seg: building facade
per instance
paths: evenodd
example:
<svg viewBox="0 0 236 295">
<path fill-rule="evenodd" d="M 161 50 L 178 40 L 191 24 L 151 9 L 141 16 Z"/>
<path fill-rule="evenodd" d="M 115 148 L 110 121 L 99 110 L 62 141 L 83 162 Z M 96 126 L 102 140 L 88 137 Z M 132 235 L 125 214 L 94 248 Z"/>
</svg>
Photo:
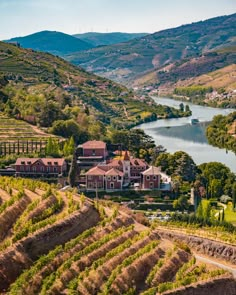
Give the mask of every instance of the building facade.
<svg viewBox="0 0 236 295">
<path fill-rule="evenodd" d="M 66 173 L 67 169 L 67 165 L 65 159 L 61 158 L 18 158 L 15 164 L 16 176 L 27 177 L 57 177 Z"/>
</svg>

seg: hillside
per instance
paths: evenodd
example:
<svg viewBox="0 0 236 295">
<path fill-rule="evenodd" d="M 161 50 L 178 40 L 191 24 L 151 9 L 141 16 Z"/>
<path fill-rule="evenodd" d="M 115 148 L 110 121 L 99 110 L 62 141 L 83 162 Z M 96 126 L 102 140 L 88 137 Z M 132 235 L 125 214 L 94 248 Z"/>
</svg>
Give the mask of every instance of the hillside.
<svg viewBox="0 0 236 295">
<path fill-rule="evenodd" d="M 132 86 L 141 86 L 147 84 L 157 86 L 171 85 L 175 85 L 175 83 L 192 84 L 197 84 L 197 81 L 202 75 L 210 73 L 228 66 L 232 66 L 233 67 L 236 62 L 236 53 L 232 49 L 236 47 L 229 47 L 222 51 L 214 51 L 208 52 L 198 57 L 190 58 L 186 58 L 161 68 L 149 71 L 146 75 L 142 75 L 132 82 Z M 233 84 L 233 79 L 231 82 L 225 84 L 224 87 L 231 87 L 230 84 Z M 216 84 L 212 85 L 218 87 L 223 87 L 224 86 Z M 201 81 L 199 84 L 201 85 Z"/>
<path fill-rule="evenodd" d="M 200 259 L 195 256 L 185 244 L 179 242 L 175 243 L 165 238 L 161 238 L 162 234 L 160 230 L 149 228 L 137 222 L 130 211 L 111 202 L 99 201 L 92 201 L 83 195 L 72 192 L 62 192 L 47 184 L 36 181 L 6 178 L 0 178 L 1 201 L 0 210 L 0 292 L 11 294 L 108 294 L 161 294 L 189 294 L 194 288 L 195 294 L 202 295 L 210 291 L 216 295 L 234 295 L 236 290 L 236 283 L 231 274 L 211 264 L 202 263 Z M 235 247 L 223 246 L 227 248 L 228 257 L 234 255 Z M 202 240 L 198 239 L 198 245 L 204 245 L 205 250 L 210 247 Z M 222 249 L 223 244 L 217 244 L 218 249 Z"/>
<path fill-rule="evenodd" d="M 43 31 L 22 37 L 16 37 L 6 41 L 9 42 L 18 42 L 22 47 L 51 53 L 57 55 L 62 56 L 69 53 L 77 51 L 86 50 L 92 48 L 93 46 L 85 41 L 79 39 L 67 34 L 59 32 L 53 31 Z"/>
<path fill-rule="evenodd" d="M 136 97 L 133 92 L 124 87 L 113 82 L 88 73 L 82 69 L 71 64 L 62 59 L 47 53 L 39 52 L 27 49 L 20 48 L 14 45 L 0 42 L 0 77 L 0 110 L 11 116 L 24 119 L 32 123 L 49 128 L 55 120 L 64 119 L 71 119 L 85 115 L 94 117 L 94 123 L 99 121 L 105 124 L 110 124 L 115 128 L 117 125 L 126 127 L 135 125 L 146 120 L 152 120 L 160 116 L 179 116 L 180 114 L 177 110 L 173 111 L 162 106 L 157 106 L 152 100 Z"/>
<path fill-rule="evenodd" d="M 93 45 L 94 47 L 99 46 L 106 45 L 110 45 L 118 43 L 125 42 L 130 40 L 148 35 L 148 33 L 125 33 L 117 32 L 107 33 L 87 32 L 89 33 L 78 34 L 72 35 L 75 37 L 87 42 L 88 43 Z"/>
<path fill-rule="evenodd" d="M 122 83 L 129 84 L 136 78 L 146 74 L 146 72 L 154 69 L 158 70 L 177 61 L 189 58 L 193 58 L 213 50 L 235 45 L 236 39 L 236 14 L 218 17 L 162 31 L 136 39 L 124 43 L 103 47 L 96 48 L 81 52 L 70 54 L 66 58 L 70 61 L 98 74 Z"/>
</svg>

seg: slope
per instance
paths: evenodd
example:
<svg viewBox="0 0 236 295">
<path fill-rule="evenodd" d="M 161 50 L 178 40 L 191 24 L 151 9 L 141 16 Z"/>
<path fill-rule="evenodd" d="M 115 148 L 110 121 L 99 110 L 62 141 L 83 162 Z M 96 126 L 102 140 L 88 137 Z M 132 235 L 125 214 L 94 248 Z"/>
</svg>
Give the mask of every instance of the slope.
<svg viewBox="0 0 236 295">
<path fill-rule="evenodd" d="M 89 33 L 78 34 L 72 35 L 75 37 L 85 41 L 94 46 L 109 45 L 124 42 L 147 35 L 149 34 L 147 33 L 125 33 L 119 32 L 105 33 L 91 32 L 87 32 Z"/>
<path fill-rule="evenodd" d="M 234 295 L 236 290 L 236 283 L 231 274 L 226 271 L 208 263 L 204 264 L 198 261 L 187 245 L 180 242 L 175 243 L 158 228 L 145 226 L 135 221 L 135 215 L 128 209 L 111 202 L 100 200 L 93 201 L 74 191 L 63 192 L 48 184 L 27 179 L 0 178 L 0 190 L 5 197 L 0 207 L 0 292 L 11 294 L 95 294 L 157 294 L 186 294 L 178 291 L 187 291 L 194 288 L 196 292 L 191 294 L 205 295 L 210 286 L 212 294 L 219 295 Z M 233 259 L 235 247 L 219 243 L 215 246 L 218 253 L 227 247 L 229 255 L 226 260 Z M 205 247 L 210 253 L 209 242 L 195 237 L 199 248 Z M 194 237 L 190 237 L 191 247 L 196 248 Z M 182 239 L 188 240 L 188 236 L 182 235 Z"/>
<path fill-rule="evenodd" d="M 32 50 L 19 48 L 14 45 L 0 42 L 0 75 L 4 76 L 0 81 L 0 110 L 4 111 L 11 116 L 24 119 L 32 123 L 47 127 L 51 126 L 55 120 L 64 119 L 70 119 L 75 117 L 79 110 L 81 116 L 85 114 L 95 117 L 95 121 L 100 121 L 106 124 L 110 124 L 114 127 L 119 126 L 128 127 L 133 126 L 146 120 L 151 120 L 156 119 L 158 115 L 170 117 L 180 115 L 177 110 L 173 113 L 171 109 L 156 105 L 152 100 L 136 97 L 133 92 L 124 87 L 113 82 L 89 73 L 80 68 L 73 65 L 60 58 L 47 53 L 37 52 Z"/>
<path fill-rule="evenodd" d="M 62 56 L 71 52 L 84 50 L 94 47 L 85 41 L 79 39 L 67 34 L 59 32 L 53 31 L 42 31 L 33 34 L 22 37 L 16 37 L 6 41 L 9 42 L 18 42 L 22 47 L 51 53 L 57 55 Z"/>
<path fill-rule="evenodd" d="M 181 26 L 179 27 L 162 31 L 123 43 L 109 46 L 96 48 L 81 52 L 68 55 L 66 58 L 73 63 L 78 64 L 89 70 L 119 82 L 128 83 L 136 77 L 141 75 L 155 68 L 161 68 L 181 59 L 192 57 L 196 57 L 211 50 L 222 48 L 225 46 L 235 45 L 236 39 L 236 14 L 224 16 L 213 18 L 208 20 Z"/>
</svg>

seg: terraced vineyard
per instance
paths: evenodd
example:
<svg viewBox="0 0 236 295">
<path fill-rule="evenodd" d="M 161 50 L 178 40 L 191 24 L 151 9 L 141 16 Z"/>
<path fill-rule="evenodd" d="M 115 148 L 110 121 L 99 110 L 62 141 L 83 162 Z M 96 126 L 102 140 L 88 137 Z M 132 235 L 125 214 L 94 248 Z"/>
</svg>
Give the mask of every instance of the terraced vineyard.
<svg viewBox="0 0 236 295">
<path fill-rule="evenodd" d="M 11 118 L 5 117 L 7 116 L 0 115 L 0 154 L 4 154 L 4 155 L 8 154 L 21 153 L 40 152 L 44 148 L 47 141 L 49 137 L 57 137 L 52 135 L 44 132 L 39 129 L 35 126 L 29 124 L 23 121 Z"/>
<path fill-rule="evenodd" d="M 141 294 L 207 294 L 202 292 L 211 286 L 212 294 L 234 294 L 235 282 L 230 274 L 211 265 L 205 265 L 196 260 L 194 256 L 185 245 L 176 244 L 165 239 L 161 239 L 157 231 L 142 225 L 135 220 L 133 215 L 112 202 L 98 201 L 92 201 L 83 195 L 79 195 L 75 192 L 63 192 L 58 190 L 53 186 L 37 181 L 0 177 L 0 293 L 17 294 Z M 192 293 L 185 293 L 189 290 L 196 290 Z M 227 293 L 222 292 L 227 286 Z"/>
</svg>

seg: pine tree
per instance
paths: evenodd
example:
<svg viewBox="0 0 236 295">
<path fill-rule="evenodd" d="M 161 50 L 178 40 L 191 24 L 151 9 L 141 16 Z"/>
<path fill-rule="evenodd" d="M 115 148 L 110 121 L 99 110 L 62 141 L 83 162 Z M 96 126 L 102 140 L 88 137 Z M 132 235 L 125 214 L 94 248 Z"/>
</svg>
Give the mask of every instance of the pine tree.
<svg viewBox="0 0 236 295">
<path fill-rule="evenodd" d="M 71 187 L 75 187 L 76 183 L 77 167 L 77 160 L 76 151 L 74 150 L 73 156 L 70 168 L 68 177 L 68 181 Z"/>
</svg>

